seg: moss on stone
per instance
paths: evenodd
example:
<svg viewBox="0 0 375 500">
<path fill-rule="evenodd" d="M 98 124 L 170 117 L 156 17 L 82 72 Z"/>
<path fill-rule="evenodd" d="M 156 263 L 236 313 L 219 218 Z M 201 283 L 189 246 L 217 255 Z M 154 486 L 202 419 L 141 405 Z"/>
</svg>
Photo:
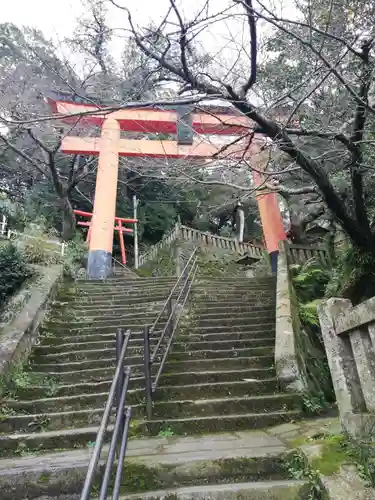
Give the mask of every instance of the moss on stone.
<svg viewBox="0 0 375 500">
<path fill-rule="evenodd" d="M 348 454 L 346 438 L 342 435 L 335 435 L 327 438 L 325 442 L 323 441 L 320 455 L 311 459 L 311 466 L 322 474 L 329 476 L 338 471 L 343 464 L 351 461 Z"/>
</svg>

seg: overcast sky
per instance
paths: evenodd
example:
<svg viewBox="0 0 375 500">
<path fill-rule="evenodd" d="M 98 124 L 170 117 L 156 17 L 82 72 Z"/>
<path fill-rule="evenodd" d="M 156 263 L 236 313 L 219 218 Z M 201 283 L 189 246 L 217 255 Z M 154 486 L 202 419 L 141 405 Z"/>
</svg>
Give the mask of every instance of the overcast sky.
<svg viewBox="0 0 375 500">
<path fill-rule="evenodd" d="M 0 13 L 0 22 L 11 22 L 17 25 L 23 25 L 38 28 L 48 37 L 58 41 L 72 34 L 77 21 L 82 16 L 84 9 L 81 0 L 3 0 Z M 147 25 L 150 20 L 157 21 L 166 11 L 170 0 L 116 0 L 118 4 L 129 7 L 136 21 L 143 25 Z M 109 7 L 108 22 L 111 28 L 122 28 L 127 25 L 126 13 L 114 7 Z M 293 17 L 294 11 L 292 7 L 294 0 L 263 0 L 269 6 L 275 4 L 278 10 L 281 9 L 286 16 Z M 191 0 L 187 1 L 177 0 L 189 13 L 199 8 L 205 2 L 202 0 Z M 211 4 L 215 9 L 220 9 L 232 3 L 230 0 L 214 0 Z"/>
</svg>

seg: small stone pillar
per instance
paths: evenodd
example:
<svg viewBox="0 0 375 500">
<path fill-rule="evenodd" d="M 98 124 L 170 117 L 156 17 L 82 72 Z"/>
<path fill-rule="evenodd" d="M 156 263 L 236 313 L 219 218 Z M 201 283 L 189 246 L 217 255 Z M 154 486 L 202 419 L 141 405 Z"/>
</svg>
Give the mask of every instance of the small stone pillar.
<svg viewBox="0 0 375 500">
<path fill-rule="evenodd" d="M 356 364 L 349 335 L 344 333 L 339 335 L 336 333 L 335 324 L 338 318 L 348 311 L 352 305 L 350 301 L 345 299 L 332 298 L 318 306 L 318 311 L 322 334 L 335 393 L 341 421 L 344 428 L 352 434 L 356 434 L 359 429 L 355 429 L 357 419 L 362 413 L 366 411 L 366 407 Z"/>
</svg>

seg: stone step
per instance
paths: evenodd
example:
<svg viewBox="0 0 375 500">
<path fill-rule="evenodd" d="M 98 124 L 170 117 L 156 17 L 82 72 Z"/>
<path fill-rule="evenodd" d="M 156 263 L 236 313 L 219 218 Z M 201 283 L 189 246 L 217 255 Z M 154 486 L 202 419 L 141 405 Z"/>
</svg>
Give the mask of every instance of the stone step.
<svg viewBox="0 0 375 500">
<path fill-rule="evenodd" d="M 184 348 L 177 344 L 167 358 L 171 361 L 179 361 L 187 359 L 200 359 L 231 358 L 250 356 L 260 356 L 270 354 L 274 351 L 274 342 L 270 345 L 247 347 L 239 347 L 233 348 L 227 344 L 224 349 L 216 348 L 204 348 L 195 350 Z M 36 363 L 40 361 L 47 363 L 57 362 L 66 363 L 82 360 L 96 362 L 102 360 L 115 359 L 115 348 L 108 348 L 106 349 L 79 349 L 60 352 L 45 353 L 43 354 L 33 353 L 30 359 Z M 140 364 L 143 359 L 143 345 L 128 348 L 125 360 L 125 365 Z"/>
<path fill-rule="evenodd" d="M 271 312 L 251 313 L 242 314 L 234 315 L 218 316 L 211 317 L 207 315 L 202 315 L 197 318 L 193 318 L 193 324 L 197 327 L 205 328 L 206 326 L 213 327 L 217 325 L 224 326 L 235 326 L 238 324 L 246 324 L 250 326 L 259 324 L 270 323 L 275 317 L 275 311 L 269 311 Z"/>
<path fill-rule="evenodd" d="M 247 432 L 216 434 L 193 437 L 165 437 L 134 439 L 129 440 L 121 491 L 126 495 L 149 487 L 166 489 L 194 485 L 221 484 L 223 489 L 226 483 L 263 480 L 276 481 L 285 480 L 288 476 L 285 466 L 286 447 L 280 440 L 261 431 Z M 26 452 L 35 450 L 40 445 L 59 443 L 65 444 L 60 448 L 66 448 L 72 436 L 60 431 L 42 434 L 44 438 L 19 434 L 11 443 L 27 451 L 20 456 L 0 460 L 0 487 L 2 500 L 48 499 L 64 496 L 65 500 L 79 500 L 88 465 L 92 451 L 92 447 L 53 452 L 34 455 Z M 85 439 L 84 444 L 92 441 L 90 434 L 91 427 L 81 432 Z M 103 448 L 103 459 L 108 453 L 108 447 Z"/>
<path fill-rule="evenodd" d="M 56 321 L 63 321 L 67 322 L 70 320 L 78 320 L 82 318 L 93 320 L 115 317 L 118 316 L 136 314 L 136 315 L 145 314 L 158 314 L 163 308 L 165 301 L 160 302 L 139 304 L 129 304 L 117 306 L 108 305 L 105 307 L 97 307 L 75 308 L 71 307 L 56 309 L 53 310 L 50 318 Z"/>
<path fill-rule="evenodd" d="M 203 332 L 207 330 L 212 333 L 197 333 L 196 329 L 181 327 L 181 332 L 177 338 L 183 341 L 205 341 L 235 340 L 259 338 L 275 338 L 275 323 L 265 328 L 263 325 L 256 325 L 249 330 L 238 331 L 230 327 L 220 329 L 218 333 L 215 329 L 204 329 Z M 60 336 L 53 335 L 43 331 L 39 339 L 42 346 L 67 344 L 71 343 L 107 342 L 113 341 L 115 334 L 114 332 L 106 333 L 76 334 Z M 144 334 L 143 330 L 132 330 L 130 343 L 143 345 Z M 153 336 L 158 339 L 162 331 L 156 331 Z"/>
<path fill-rule="evenodd" d="M 215 314 L 236 314 L 243 313 L 247 311 L 257 312 L 263 310 L 274 310 L 275 306 L 275 301 L 271 300 L 267 302 L 261 299 L 255 299 L 251 301 L 243 301 L 232 304 L 228 304 L 226 301 L 222 302 L 214 301 L 216 302 L 210 302 L 203 304 L 192 303 L 192 308 L 193 314 L 197 316 L 201 315 L 202 313 Z"/>
<path fill-rule="evenodd" d="M 269 316 L 275 316 L 275 308 L 271 306 L 251 306 L 253 307 L 248 307 L 244 310 L 231 309 L 227 310 L 226 309 L 210 310 L 205 309 L 198 312 L 194 309 L 192 311 L 190 315 L 193 321 L 198 320 L 210 319 L 217 320 L 230 316 L 236 319 L 241 318 L 247 318 Z"/>
<path fill-rule="evenodd" d="M 101 317 L 95 318 L 82 316 L 81 319 L 75 319 L 74 317 L 66 321 L 60 318 L 55 320 L 50 318 L 45 322 L 44 327 L 51 330 L 65 331 L 75 329 L 79 329 L 82 327 L 95 327 L 115 325 L 130 323 L 135 324 L 152 324 L 157 318 L 159 311 L 149 312 L 145 313 L 133 314 L 123 314 L 107 317 Z M 161 321 L 166 321 L 167 317 L 167 313 L 162 316 Z"/>
<path fill-rule="evenodd" d="M 186 400 L 155 402 L 153 406 L 153 418 L 169 418 L 209 416 L 219 416 L 224 414 L 259 413 L 299 409 L 301 405 L 301 395 L 288 393 L 290 394 L 280 394 L 245 397 L 210 398 L 196 401 Z M 5 416 L 0 420 L 0 433 L 5 433 L 19 432 L 26 429 L 31 432 L 58 430 L 91 426 L 100 424 L 103 413 L 103 407 L 67 411 L 47 412 L 39 414 L 20 414 Z M 145 414 L 144 404 L 132 405 L 132 418 L 144 418 Z M 114 424 L 114 410 L 110 422 Z"/>
<path fill-rule="evenodd" d="M 118 286 L 112 286 L 104 288 L 97 288 L 82 290 L 74 290 L 72 289 L 65 292 L 64 296 L 67 297 L 75 298 L 79 297 L 79 302 L 88 301 L 92 298 L 103 297 L 121 296 L 125 297 L 136 296 L 144 296 L 146 297 L 150 295 L 164 294 L 168 295 L 171 291 L 172 287 L 167 286 L 160 284 L 154 285 L 146 285 L 143 287 L 130 288 Z"/>
<path fill-rule="evenodd" d="M 188 336 L 178 337 L 174 343 L 174 352 L 184 351 L 208 349 L 212 350 L 216 349 L 235 348 L 240 347 L 244 348 L 257 347 L 274 346 L 274 339 L 269 337 L 261 338 L 251 338 L 238 340 L 229 338 L 223 341 L 212 340 L 210 341 L 195 341 Z M 108 340 L 93 341 L 79 342 L 80 341 L 56 345 L 44 344 L 34 347 L 33 351 L 34 355 L 39 356 L 44 354 L 65 353 L 63 352 L 82 350 L 97 350 L 101 349 L 106 351 L 111 348 L 114 351 L 116 344 L 112 334 Z M 137 348 L 138 349 L 143 349 L 143 338 L 138 338 L 129 341 L 129 349 Z M 149 343 L 154 346 L 159 340 L 155 338 L 151 338 Z"/>
<path fill-rule="evenodd" d="M 297 419 L 302 415 L 298 410 L 261 413 L 254 413 L 188 418 L 155 420 L 147 422 L 143 420 L 135 421 L 131 431 L 132 435 L 145 435 L 149 433 L 156 435 L 168 429 L 176 435 L 194 435 L 215 432 L 234 432 L 238 436 L 239 431 L 246 431 L 263 428 Z M 44 450 L 84 448 L 95 442 L 99 426 L 91 426 L 79 428 L 50 431 L 45 431 L 30 433 L 25 432 L 0 435 L 0 456 L 14 455 L 19 450 L 26 450 L 30 452 Z M 244 453 L 243 449 L 233 447 L 227 455 L 232 456 L 238 456 L 238 451 Z M 195 444 L 195 454 L 196 460 L 200 455 L 198 450 L 202 449 L 202 444 Z M 110 440 L 112 429 L 110 426 L 106 438 L 106 443 Z M 273 453 L 270 448 L 267 453 Z M 71 464 L 72 468 L 77 464 Z M 152 459 L 157 458 L 153 455 Z"/>
<path fill-rule="evenodd" d="M 105 382 L 109 386 L 112 381 L 112 377 L 114 373 L 115 367 L 72 371 L 63 373 L 51 372 L 31 372 L 41 380 L 45 378 L 53 380 L 53 396 L 57 397 L 95 391 L 96 384 L 93 382 Z M 215 382 L 232 381 L 242 381 L 246 379 L 264 379 L 277 376 L 274 368 L 241 368 L 233 370 L 182 372 L 167 374 L 162 374 L 161 381 L 162 386 L 177 385 L 182 380 L 187 384 L 211 383 Z M 51 391 L 51 386 L 47 384 L 43 385 L 30 385 L 24 389 L 18 389 L 17 393 L 18 399 L 24 399 L 29 398 L 34 399 L 39 398 L 41 393 L 45 394 L 47 390 Z M 129 388 L 144 388 L 145 381 L 142 373 L 131 377 L 129 384 Z"/>
<path fill-rule="evenodd" d="M 230 319 L 221 321 L 207 321 L 203 324 L 189 326 L 189 332 L 194 333 L 198 332 L 201 333 L 218 333 L 236 331 L 268 331 L 275 328 L 275 322 L 266 317 L 262 318 L 258 318 L 244 319 L 241 318 L 232 323 Z M 123 323 L 119 322 L 116 324 L 101 326 L 89 326 L 77 328 L 63 327 L 59 327 L 59 332 L 62 336 L 71 335 L 111 334 L 115 335 L 116 331 L 120 328 L 125 330 L 130 329 L 133 335 L 142 331 L 144 323 Z M 53 336 L 56 334 L 56 330 L 46 328 L 46 324 L 41 330 L 42 335 Z"/>
<path fill-rule="evenodd" d="M 231 324 L 227 325 L 220 324 L 207 326 L 194 326 L 196 325 L 189 326 L 189 333 L 194 335 L 199 334 L 199 335 L 216 333 L 221 334 L 221 333 L 246 332 L 250 333 L 255 332 L 267 332 L 275 330 L 275 321 L 268 321 L 264 320 L 264 323 L 256 323 L 250 324 L 247 322 L 239 321 L 235 324 Z"/>
<path fill-rule="evenodd" d="M 268 378 L 266 379 L 253 379 L 246 381 L 225 381 L 217 383 L 207 383 L 187 385 L 167 386 L 159 386 L 154 395 L 154 401 L 160 401 L 184 400 L 188 399 L 193 400 L 198 400 L 210 398 L 221 398 L 239 396 L 245 396 L 249 397 L 262 394 L 273 394 L 277 392 L 278 388 L 278 383 L 276 378 Z M 17 412 L 32 414 L 41 414 L 60 411 L 69 411 L 88 408 L 104 407 L 108 394 L 107 386 L 99 382 L 97 391 L 92 393 L 74 395 L 59 397 L 46 397 L 41 399 L 27 400 L 16 400 L 8 399 L 6 404 L 8 409 L 13 409 Z M 130 389 L 127 395 L 127 405 L 138 404 L 144 400 L 145 392 L 143 389 Z"/>
<path fill-rule="evenodd" d="M 64 300 L 61 298 L 53 303 L 53 307 L 62 310 L 66 309 L 74 311 L 85 310 L 107 309 L 111 307 L 117 307 L 121 308 L 125 306 L 137 305 L 148 306 L 146 304 L 159 303 L 163 305 L 168 296 L 168 293 L 160 294 L 136 297 L 120 295 L 116 297 L 110 297 L 106 300 L 101 296 L 95 299 L 91 298 L 87 300 L 74 301 L 74 299 Z"/>
<path fill-rule="evenodd" d="M 145 493 L 138 493 L 119 497 L 121 500 L 161 500 L 165 499 L 182 500 L 304 500 L 308 500 L 308 490 L 309 488 L 307 480 L 283 480 L 281 481 L 263 481 L 208 485 L 190 486 L 181 488 L 177 488 L 152 491 Z"/>
<path fill-rule="evenodd" d="M 250 332 L 242 331 L 244 332 L 238 332 L 216 333 L 200 334 L 192 333 L 185 335 L 180 334 L 177 338 L 176 342 L 179 340 L 187 342 L 198 342 L 227 341 L 234 340 L 232 341 L 243 340 L 250 340 L 258 338 L 268 339 L 273 342 L 275 342 L 275 329 L 270 328 L 270 329 L 266 331 L 262 329 L 259 331 L 255 329 Z"/>
<path fill-rule="evenodd" d="M 289 411 L 281 411 L 261 413 L 226 414 L 219 416 L 198 417 L 173 419 L 153 420 L 148 422 L 140 423 L 140 426 L 144 426 L 152 435 L 157 435 L 164 429 L 170 429 L 175 435 L 194 435 L 212 432 L 234 432 L 255 429 L 263 429 L 270 426 L 297 419 L 302 416 L 300 410 L 293 410 Z"/>
<path fill-rule="evenodd" d="M 214 359 L 184 360 L 176 362 L 167 361 L 164 369 L 165 373 L 172 373 L 190 371 L 200 371 L 228 369 L 231 370 L 239 367 L 258 368 L 271 367 L 274 363 L 274 354 L 254 357 L 235 357 Z M 108 359 L 102 359 L 96 360 L 95 364 L 90 360 L 62 363 L 34 363 L 32 366 L 33 372 L 50 373 L 62 373 L 82 370 L 110 368 L 115 366 L 115 357 Z M 137 362 L 131 365 L 133 375 L 142 374 L 144 369 L 143 358 L 139 357 Z M 156 363 L 155 368 L 159 366 Z"/>
</svg>

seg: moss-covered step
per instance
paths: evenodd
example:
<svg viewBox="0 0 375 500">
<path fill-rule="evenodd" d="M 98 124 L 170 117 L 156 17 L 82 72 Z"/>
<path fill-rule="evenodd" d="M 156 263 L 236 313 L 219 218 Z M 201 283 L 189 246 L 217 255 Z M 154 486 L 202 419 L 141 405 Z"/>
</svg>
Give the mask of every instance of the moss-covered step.
<svg viewBox="0 0 375 500">
<path fill-rule="evenodd" d="M 259 368 L 242 368 L 236 369 L 235 366 L 233 370 L 203 371 L 198 371 L 180 372 L 169 374 L 164 372 L 161 379 L 161 385 L 175 385 L 179 383 L 183 380 L 188 384 L 203 383 L 237 380 L 242 380 L 246 378 L 259 378 L 261 379 L 275 376 L 275 370 L 273 367 Z M 62 395 L 66 391 L 71 395 L 70 388 L 76 385 L 85 385 L 88 381 L 91 388 L 95 382 L 111 381 L 114 373 L 114 366 L 111 367 L 99 368 L 58 373 L 54 372 L 35 372 L 39 377 L 50 377 L 54 382 L 54 389 L 59 396 L 61 387 Z M 138 376 L 132 376 L 131 384 L 135 384 L 140 387 L 144 387 L 143 366 L 138 366 Z M 36 384 L 26 387 L 25 392 L 39 391 L 39 386 Z M 81 383 L 75 384 L 78 379 Z"/>
<path fill-rule="evenodd" d="M 72 337 L 69 342 L 61 343 L 50 343 L 48 339 L 41 339 L 40 345 L 36 346 L 34 349 L 34 354 L 39 356 L 45 354 L 62 353 L 73 350 L 91 350 L 106 349 L 110 350 L 115 349 L 116 342 L 115 339 L 115 335 L 110 334 L 100 340 L 86 339 L 82 342 L 78 336 L 78 338 Z M 138 349 L 143 347 L 143 338 L 139 337 L 137 338 L 133 338 L 128 342 L 129 352 L 134 348 Z M 150 343 L 153 345 L 157 343 L 157 339 L 151 339 Z M 268 339 L 260 339 L 260 342 L 266 342 Z"/>
<path fill-rule="evenodd" d="M 232 341 L 241 340 L 249 340 L 262 338 L 263 339 L 267 338 L 271 341 L 275 342 L 275 327 L 264 328 L 261 324 L 259 327 L 252 328 L 248 331 L 227 330 L 216 332 L 215 329 L 208 331 L 212 333 L 196 333 L 196 330 L 191 330 L 187 327 L 184 328 L 178 336 L 177 340 L 182 342 L 186 341 L 199 342 L 204 342 L 234 340 Z"/>
<path fill-rule="evenodd" d="M 275 342 L 275 331 L 271 329 L 266 331 L 262 330 L 258 331 L 257 330 L 249 332 L 238 332 L 238 331 L 223 333 L 210 333 L 204 334 L 189 333 L 189 328 L 185 328 L 178 336 L 176 342 L 214 342 L 247 341 L 266 340 L 270 342 Z"/>
<path fill-rule="evenodd" d="M 60 300 L 55 302 L 54 305 L 58 311 L 65 311 L 67 307 L 71 307 L 73 311 L 86 310 L 101 308 L 116 307 L 125 307 L 138 304 L 143 305 L 152 302 L 159 302 L 163 303 L 166 299 L 169 293 L 166 291 L 162 293 L 151 294 L 139 296 L 125 296 L 121 294 L 106 299 L 101 296 L 96 298 L 88 297 L 84 300 L 76 298 L 74 295 L 64 300 L 64 297 L 59 296 Z"/>
<path fill-rule="evenodd" d="M 233 482 L 288 479 L 288 473 L 285 468 L 285 447 L 279 440 L 260 431 L 231 434 L 206 435 L 199 437 L 180 438 L 175 436 L 130 440 L 128 450 L 122 484 L 122 493 L 142 492 L 164 488 L 173 488 L 194 485 L 221 484 Z M 55 497 L 61 494 L 69 495 L 80 494 L 92 448 L 86 446 L 82 449 L 37 455 L 31 445 L 31 439 L 18 440 L 18 457 L 0 460 L 0 489 L 2 493 L 2 500 L 34 499 L 42 496 Z M 54 433 L 49 433 L 51 439 Z"/>
<path fill-rule="evenodd" d="M 278 388 L 278 383 L 276 379 L 270 378 L 271 379 L 228 382 L 212 383 L 158 387 L 154 395 L 154 400 L 167 402 L 173 400 L 195 400 L 218 397 L 251 396 L 262 394 L 272 394 L 276 392 Z M 18 412 L 40 414 L 59 411 L 68 411 L 80 409 L 104 407 L 108 394 L 107 387 L 103 388 L 103 384 L 99 383 L 96 391 L 92 393 L 79 394 L 59 397 L 45 397 L 40 399 L 24 400 L 16 400 L 8 399 L 6 402 L 7 407 Z M 144 388 L 140 389 L 129 389 L 127 396 L 127 404 L 138 404 L 144 401 L 145 395 Z"/>
<path fill-rule="evenodd" d="M 208 326 L 213 327 L 217 325 L 220 326 L 235 326 L 238 324 L 251 326 L 259 324 L 270 323 L 274 318 L 275 312 L 263 312 L 256 314 L 251 313 L 241 314 L 237 315 L 233 314 L 225 316 L 215 317 L 210 317 L 202 314 L 198 318 L 194 318 L 194 324 L 198 327 L 204 327 Z"/>
<path fill-rule="evenodd" d="M 230 338 L 223 340 L 197 341 L 188 337 L 183 337 L 179 336 L 175 342 L 173 352 L 186 351 L 217 350 L 236 349 L 244 349 L 268 347 L 274 348 L 275 343 L 273 337 L 258 338 L 236 339 Z"/>
<path fill-rule="evenodd" d="M 108 327 L 117 328 L 121 327 L 121 325 L 126 325 L 130 323 L 139 325 L 152 324 L 158 315 L 159 311 L 147 311 L 147 313 L 127 314 L 120 314 L 106 318 L 96 319 L 89 317 L 82 316 L 74 318 L 70 318 L 67 322 L 63 319 L 54 320 L 50 319 L 44 323 L 45 328 L 52 330 L 57 330 L 60 332 L 64 332 L 74 330 L 78 330 L 91 327 L 96 328 Z"/>
<path fill-rule="evenodd" d="M 175 362 L 169 361 L 165 364 L 164 374 L 192 371 L 223 370 L 232 370 L 238 368 L 261 368 L 274 366 L 274 357 L 271 353 L 267 355 L 251 357 L 237 357 L 213 359 L 185 360 Z"/>
<path fill-rule="evenodd" d="M 76 371 L 100 368 L 107 368 L 115 366 L 116 362 L 115 357 L 110 358 L 96 359 L 94 363 L 93 360 L 81 360 L 57 363 L 53 360 L 49 363 L 42 363 L 43 358 L 39 358 L 37 363 L 34 361 L 32 368 L 34 372 L 57 373 L 69 372 Z M 144 369 L 143 357 L 136 358 L 136 362 L 132 364 L 132 373 L 138 373 Z"/>
<path fill-rule="evenodd" d="M 170 362 L 188 359 L 194 360 L 195 359 L 216 359 L 220 358 L 253 357 L 267 355 L 271 354 L 274 350 L 274 346 L 243 348 L 230 349 L 227 345 L 225 349 L 210 349 L 192 350 L 184 349 L 182 350 L 180 346 L 176 345 L 176 349 L 172 351 L 169 357 Z"/>
<path fill-rule="evenodd" d="M 213 302 L 209 302 L 202 306 L 200 303 L 199 305 L 195 304 L 192 308 L 193 314 L 198 315 L 203 313 L 212 314 L 224 314 L 251 312 L 258 312 L 264 310 L 272 310 L 275 306 L 275 302 L 273 299 L 266 303 L 265 304 L 263 300 L 261 305 L 259 301 L 253 299 L 252 304 L 247 301 L 235 302 L 231 304 L 233 305 L 228 305 L 227 302 L 222 302 L 217 301 Z"/>
<path fill-rule="evenodd" d="M 197 486 L 154 491 L 143 494 L 136 494 L 121 496 L 120 500 L 310 500 L 309 488 L 306 480 L 286 480 L 282 481 L 268 481 L 224 484 Z"/>
<path fill-rule="evenodd" d="M 225 333 L 238 332 L 242 332 L 244 331 L 249 333 L 254 332 L 262 332 L 275 331 L 275 321 L 269 318 L 264 320 L 260 323 L 255 323 L 249 324 L 249 322 L 244 322 L 238 318 L 234 324 L 220 324 L 220 322 L 215 322 L 218 323 L 214 325 L 210 323 L 204 326 L 197 326 L 193 323 L 188 329 L 184 327 L 184 334 L 187 330 L 191 333 L 196 334 Z"/>
<path fill-rule="evenodd" d="M 209 398 L 204 400 L 171 401 L 159 402 L 154 402 L 153 418 L 169 418 L 211 416 L 226 414 L 236 414 L 272 412 L 286 410 L 298 410 L 301 406 L 301 398 L 299 394 L 288 394 L 265 395 L 248 397 L 230 397 L 218 399 Z M 103 407 L 66 411 L 51 412 L 38 414 L 9 414 L 3 413 L 0 419 L 0 433 L 4 434 L 21 431 L 26 429 L 30 432 L 56 430 L 93 426 L 100 424 L 103 413 Z M 145 417 L 145 407 L 142 403 L 138 405 L 132 405 L 132 414 L 135 419 L 141 419 Z M 114 413 L 109 422 L 114 423 Z"/>
</svg>

